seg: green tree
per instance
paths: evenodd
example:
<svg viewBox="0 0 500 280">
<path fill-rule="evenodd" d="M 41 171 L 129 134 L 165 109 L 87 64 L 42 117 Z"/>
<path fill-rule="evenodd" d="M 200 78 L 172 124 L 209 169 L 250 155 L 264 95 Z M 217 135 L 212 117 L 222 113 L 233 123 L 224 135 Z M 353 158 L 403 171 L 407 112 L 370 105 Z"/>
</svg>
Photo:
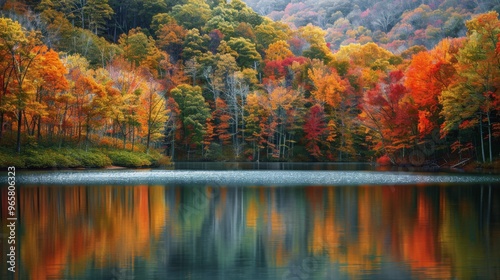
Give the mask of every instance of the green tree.
<svg viewBox="0 0 500 280">
<path fill-rule="evenodd" d="M 180 112 L 180 120 L 182 125 L 184 145 L 188 151 L 188 159 L 189 157 L 189 153 L 192 148 L 197 148 L 202 143 L 206 130 L 206 123 L 208 118 L 210 118 L 210 110 L 202 94 L 202 89 L 198 86 L 194 87 L 186 84 L 181 84 L 170 91 L 170 94 L 178 105 Z"/>
<path fill-rule="evenodd" d="M 120 46 L 123 50 L 123 55 L 129 62 L 135 66 L 139 66 L 145 59 L 148 53 L 148 48 L 149 42 L 153 38 L 149 38 L 139 29 L 131 29 L 127 34 L 123 34 L 120 36 L 119 43 Z"/>
<path fill-rule="evenodd" d="M 192 58 L 200 57 L 204 53 L 208 50 L 207 46 L 210 39 L 208 35 L 201 36 L 199 30 L 194 28 L 187 32 L 186 36 L 183 43 L 183 50 L 182 55 L 184 62 Z"/>
<path fill-rule="evenodd" d="M 260 62 L 261 58 L 260 54 L 256 51 L 255 44 L 247 39 L 240 37 L 236 38 L 233 38 L 228 41 L 228 45 L 235 51 L 237 52 L 238 56 L 236 60 L 239 66 L 245 68 L 250 68 L 255 67 L 256 63 Z"/>
<path fill-rule="evenodd" d="M 265 20 L 263 23 L 255 27 L 254 32 L 257 39 L 256 46 L 258 51 L 262 53 L 269 47 L 269 45 L 280 40 L 284 40 L 284 41 L 288 40 L 291 32 L 289 27 L 286 24 L 278 22 L 273 22 L 269 20 Z"/>
<path fill-rule="evenodd" d="M 211 13 L 210 6 L 202 0 L 188 0 L 186 4 L 182 5 L 177 5 L 172 8 L 171 14 L 175 20 L 187 29 L 197 28 L 201 28 L 211 17 Z"/>
<path fill-rule="evenodd" d="M 106 25 L 107 20 L 111 19 L 114 12 L 107 0 L 59 0 L 61 1 L 53 0 L 43 0 L 38 6 L 37 8 L 42 11 L 49 9 L 52 9 L 63 13 L 67 19 L 71 21 L 74 26 L 77 26 L 82 28 L 91 30 L 94 34 L 98 34 L 103 30 Z"/>
<path fill-rule="evenodd" d="M 105 29 L 107 21 L 110 19 L 114 12 L 108 3 L 108 0 L 87 0 L 86 5 L 82 8 L 86 16 L 87 26 L 85 26 L 95 34 L 100 34 Z"/>
</svg>

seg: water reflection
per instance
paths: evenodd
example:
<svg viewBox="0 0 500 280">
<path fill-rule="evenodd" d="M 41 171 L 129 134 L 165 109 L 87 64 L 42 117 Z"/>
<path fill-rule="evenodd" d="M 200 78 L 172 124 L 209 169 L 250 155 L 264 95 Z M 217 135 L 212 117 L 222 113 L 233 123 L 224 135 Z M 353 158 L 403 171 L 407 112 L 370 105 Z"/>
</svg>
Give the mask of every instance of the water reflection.
<svg viewBox="0 0 500 280">
<path fill-rule="evenodd" d="M 391 278 L 492 279 L 500 277 L 500 205 L 500 188 L 493 186 L 385 186 L 281 188 L 263 187 L 207 187 L 185 185 L 181 186 L 65 186 L 40 186 L 24 187 L 20 193 L 21 212 L 20 253 L 22 279 L 148 279 L 152 278 L 171 279 L 328 279 Z"/>
</svg>

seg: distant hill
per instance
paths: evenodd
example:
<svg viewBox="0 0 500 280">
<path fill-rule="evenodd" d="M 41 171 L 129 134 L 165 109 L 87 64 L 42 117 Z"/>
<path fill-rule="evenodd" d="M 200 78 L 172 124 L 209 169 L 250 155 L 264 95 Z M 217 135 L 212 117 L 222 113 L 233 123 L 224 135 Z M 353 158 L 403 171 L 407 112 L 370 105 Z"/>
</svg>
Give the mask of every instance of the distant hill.
<svg viewBox="0 0 500 280">
<path fill-rule="evenodd" d="M 448 37 L 461 37 L 465 35 L 466 29 L 464 24 L 473 14 L 477 14 L 492 10 L 500 11 L 500 1 L 494 1 L 426 0 L 356 0 L 352 1 L 340 0 L 307 0 L 303 1 L 277 0 L 266 1 L 262 0 L 245 0 L 245 2 L 257 12 L 277 21 L 282 21 L 294 28 L 311 24 L 318 26 L 327 31 L 326 39 L 332 50 L 337 50 L 340 46 L 355 43 L 375 42 L 394 52 L 400 52 L 414 45 L 423 45 L 429 49 L 436 45 L 442 39 Z"/>
</svg>

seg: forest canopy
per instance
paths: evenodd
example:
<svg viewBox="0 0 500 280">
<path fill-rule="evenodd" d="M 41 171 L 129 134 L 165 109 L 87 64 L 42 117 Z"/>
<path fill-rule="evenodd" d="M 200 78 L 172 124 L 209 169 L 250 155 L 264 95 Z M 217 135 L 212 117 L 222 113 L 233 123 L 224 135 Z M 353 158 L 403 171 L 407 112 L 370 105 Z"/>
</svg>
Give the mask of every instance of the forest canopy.
<svg viewBox="0 0 500 280">
<path fill-rule="evenodd" d="M 346 1 L 340 0 L 308 1 L 268 1 L 138 0 L 130 1 L 96 0 L 44 0 L 40 1 L 0 1 L 0 144 L 18 153 L 39 147 L 63 148 L 68 146 L 84 148 L 107 147 L 148 152 L 153 148 L 176 160 L 342 161 L 376 161 L 397 164 L 434 165 L 471 159 L 488 163 L 499 156 L 500 60 L 500 36 L 499 5 L 494 1 Z"/>
</svg>

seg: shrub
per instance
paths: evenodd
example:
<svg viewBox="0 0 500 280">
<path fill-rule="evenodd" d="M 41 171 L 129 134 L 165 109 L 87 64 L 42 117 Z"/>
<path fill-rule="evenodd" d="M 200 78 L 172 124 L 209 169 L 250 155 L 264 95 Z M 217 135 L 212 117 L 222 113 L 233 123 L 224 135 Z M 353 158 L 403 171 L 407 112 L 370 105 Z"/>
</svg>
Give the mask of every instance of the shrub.
<svg viewBox="0 0 500 280">
<path fill-rule="evenodd" d="M 48 152 L 47 150 L 47 155 L 53 157 L 56 162 L 57 167 L 60 168 L 72 168 L 79 167 L 81 166 L 81 162 L 77 159 L 70 156 L 68 156 L 64 154 L 59 151 L 53 151 L 49 150 Z"/>
<path fill-rule="evenodd" d="M 137 152 L 133 152 L 122 150 L 116 150 L 114 151 L 108 151 L 107 154 L 111 160 L 113 165 L 127 167 L 143 167 L 152 165 L 150 158 L 147 154 Z"/>
<path fill-rule="evenodd" d="M 164 155 L 160 155 L 162 156 L 156 160 L 154 164 L 154 166 L 163 167 L 168 167 L 173 165 L 173 164 L 170 157 Z"/>
<path fill-rule="evenodd" d="M 25 168 L 25 163 L 24 158 L 16 154 L 12 154 L 7 152 L 0 151 L 0 168 L 6 168 L 10 166 L 13 166 L 17 168 Z"/>
<path fill-rule="evenodd" d="M 54 158 L 48 153 L 44 151 L 33 150 L 29 150 L 26 152 L 25 159 L 25 167 L 28 168 L 38 169 L 47 168 L 56 168 L 57 164 Z"/>
<path fill-rule="evenodd" d="M 81 166 L 80 161 L 70 156 L 65 155 L 60 151 L 56 151 L 49 149 L 45 150 L 28 150 L 24 158 L 26 168 L 33 168 L 37 169 L 44 168 L 72 168 L 76 167 Z"/>
<path fill-rule="evenodd" d="M 69 156 L 79 161 L 80 166 L 84 167 L 93 168 L 100 168 L 112 165 L 111 159 L 105 154 L 98 150 L 93 149 L 88 151 L 81 150 L 77 149 L 65 149 Z"/>
<path fill-rule="evenodd" d="M 392 165 L 392 164 L 391 160 L 388 155 L 387 156 L 386 154 L 382 156 L 377 159 L 376 162 L 379 165 L 384 166 L 388 166 Z"/>
</svg>

